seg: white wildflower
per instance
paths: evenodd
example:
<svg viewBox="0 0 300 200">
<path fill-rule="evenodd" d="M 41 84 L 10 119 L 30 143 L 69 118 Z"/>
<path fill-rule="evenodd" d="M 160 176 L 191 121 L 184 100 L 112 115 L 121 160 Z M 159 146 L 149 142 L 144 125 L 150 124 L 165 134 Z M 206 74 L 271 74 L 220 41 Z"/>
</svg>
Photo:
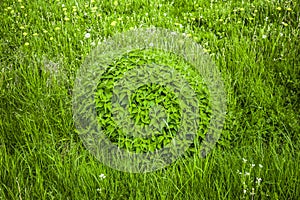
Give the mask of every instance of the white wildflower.
<svg viewBox="0 0 300 200">
<path fill-rule="evenodd" d="M 258 180 L 256 181 L 259 185 L 262 181 L 262 178 L 255 178 Z"/>
<path fill-rule="evenodd" d="M 90 33 L 86 33 L 85 36 L 86 40 L 87 39 L 91 37 L 91 34 Z"/>
<path fill-rule="evenodd" d="M 107 177 L 103 174 L 101 174 L 98 176 L 102 179 L 105 179 Z"/>
</svg>

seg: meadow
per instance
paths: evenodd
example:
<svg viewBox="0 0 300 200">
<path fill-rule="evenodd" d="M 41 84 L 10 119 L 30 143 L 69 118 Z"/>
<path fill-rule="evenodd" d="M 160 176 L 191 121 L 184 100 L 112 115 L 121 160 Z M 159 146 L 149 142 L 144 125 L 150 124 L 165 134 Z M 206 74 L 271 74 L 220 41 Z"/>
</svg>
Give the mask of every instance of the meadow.
<svg viewBox="0 0 300 200">
<path fill-rule="evenodd" d="M 40 0 L 0 0 L 0 167 L 0 199 L 162 199 L 300 199 L 300 123 L 300 7 L 296 0 L 256 0 L 252 1 L 240 0 L 212 0 L 208 1 L 178 0 L 158 0 L 154 1 L 140 0 L 77 0 L 73 1 L 59 0 L 44 1 Z M 180 33 L 201 45 L 204 52 L 210 56 L 221 73 L 226 88 L 227 104 L 226 118 L 221 136 L 213 150 L 204 158 L 195 153 L 178 159 L 171 165 L 153 172 L 143 173 L 129 173 L 115 170 L 98 161 L 85 147 L 76 130 L 74 123 L 72 107 L 72 94 L 77 71 L 91 51 L 107 38 L 119 33 L 139 28 L 153 27 L 165 28 Z M 126 63 L 126 59 L 120 63 Z"/>
</svg>

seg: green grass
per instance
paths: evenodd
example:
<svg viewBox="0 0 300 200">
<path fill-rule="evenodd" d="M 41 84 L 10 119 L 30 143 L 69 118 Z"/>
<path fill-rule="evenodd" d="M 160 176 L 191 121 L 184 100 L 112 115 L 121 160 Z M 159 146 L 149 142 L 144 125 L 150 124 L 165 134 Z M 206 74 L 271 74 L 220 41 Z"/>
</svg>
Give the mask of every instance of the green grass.
<svg viewBox="0 0 300 200">
<path fill-rule="evenodd" d="M 185 0 L 168 1 L 158 0 L 149 2 L 145 0 L 95 1 L 48 1 L 16 1 L 2 0 L 0 4 L 0 117 L 0 199 L 242 199 L 299 199 L 300 195 L 300 155 L 299 151 L 300 115 L 300 68 L 299 47 L 300 9 L 297 1 L 233 1 L 197 1 Z M 116 171 L 104 165 L 94 158 L 84 146 L 75 129 L 72 113 L 72 90 L 77 71 L 90 51 L 100 42 L 110 36 L 137 27 L 149 27 L 153 25 L 184 33 L 204 47 L 222 73 L 227 93 L 227 113 L 224 129 L 216 147 L 205 159 L 195 155 L 179 159 L 168 167 L 151 173 L 135 174 Z M 258 177 L 262 179 L 260 184 L 256 183 Z M 91 37 L 85 38 L 87 31 Z M 107 177 L 101 178 L 101 173 Z M 255 194 L 251 194 L 253 187 Z"/>
</svg>

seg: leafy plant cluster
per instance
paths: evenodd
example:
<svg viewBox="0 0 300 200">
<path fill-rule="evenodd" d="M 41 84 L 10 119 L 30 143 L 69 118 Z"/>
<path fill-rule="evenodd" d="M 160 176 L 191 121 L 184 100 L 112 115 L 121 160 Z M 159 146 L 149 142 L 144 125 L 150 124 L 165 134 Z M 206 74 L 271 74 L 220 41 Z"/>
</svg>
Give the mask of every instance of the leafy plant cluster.
<svg viewBox="0 0 300 200">
<path fill-rule="evenodd" d="M 198 133 L 194 140 L 194 144 L 190 146 L 188 153 L 196 151 L 196 147 L 202 140 L 207 130 L 211 112 L 209 100 L 209 93 L 201 77 L 195 68 L 187 63 L 184 59 L 170 52 L 165 52 L 161 50 L 148 49 L 146 50 L 134 50 L 125 54 L 121 58 L 116 58 L 101 77 L 95 95 L 96 106 L 98 121 L 102 129 L 111 142 L 121 148 L 138 153 L 152 152 L 160 149 L 171 142 L 172 138 L 177 134 L 181 124 L 182 108 L 180 108 L 176 94 L 169 87 L 164 85 L 151 83 L 141 86 L 130 95 L 129 100 L 129 108 L 130 118 L 134 121 L 136 125 L 143 127 L 149 126 L 152 117 L 150 111 L 153 106 L 157 106 L 162 107 L 167 117 L 163 123 L 165 124 L 160 132 L 156 131 L 149 137 L 137 137 L 129 136 L 122 128 L 118 126 L 114 119 L 112 100 L 114 87 L 115 83 L 123 77 L 124 73 L 137 67 L 149 64 L 158 64 L 170 67 L 176 70 L 189 84 L 197 96 L 199 111 Z"/>
</svg>

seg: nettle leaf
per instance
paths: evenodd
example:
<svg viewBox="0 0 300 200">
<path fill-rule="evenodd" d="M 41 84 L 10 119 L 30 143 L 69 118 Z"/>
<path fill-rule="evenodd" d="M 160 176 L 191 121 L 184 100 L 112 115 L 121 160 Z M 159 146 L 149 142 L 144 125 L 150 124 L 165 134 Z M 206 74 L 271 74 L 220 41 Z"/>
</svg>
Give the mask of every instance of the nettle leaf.
<svg viewBox="0 0 300 200">
<path fill-rule="evenodd" d="M 156 149 L 156 144 L 154 143 L 155 144 L 150 144 L 149 147 L 149 151 L 150 151 L 154 152 Z"/>
<path fill-rule="evenodd" d="M 159 143 L 160 143 L 166 138 L 164 136 L 161 136 L 157 137 L 158 144 Z"/>
<path fill-rule="evenodd" d="M 142 125 L 143 124 L 147 125 L 150 124 L 150 119 L 147 114 L 146 116 L 141 118 Z"/>
<path fill-rule="evenodd" d="M 164 139 L 163 142 L 163 146 L 165 146 L 169 144 L 171 140 L 167 139 Z"/>
<path fill-rule="evenodd" d="M 126 148 L 132 149 L 133 146 L 131 141 L 125 141 L 125 144 Z"/>
<path fill-rule="evenodd" d="M 137 106 L 136 104 L 132 103 L 131 102 L 131 107 L 134 108 L 138 107 Z"/>
<path fill-rule="evenodd" d="M 183 96 L 190 97 L 187 88 L 183 86 L 182 81 L 178 80 L 174 80 L 174 73 L 169 69 L 172 69 L 183 76 L 188 81 L 190 86 L 196 94 L 199 102 L 199 113 L 200 113 L 198 137 L 203 138 L 205 131 L 208 126 L 211 113 L 208 90 L 204 84 L 201 77 L 195 69 L 187 63 L 184 59 L 173 53 L 150 49 L 144 50 L 137 49 L 127 53 L 117 58 L 107 69 L 103 74 L 95 92 L 95 101 L 98 120 L 106 135 L 121 148 L 125 148 L 140 153 L 154 150 L 168 144 L 177 133 L 180 127 L 181 117 L 181 113 L 186 111 L 187 107 L 196 105 L 187 105 L 179 106 L 178 95 L 175 93 L 181 91 Z M 169 66 L 161 72 L 166 74 L 164 78 L 170 79 L 170 86 L 166 86 L 157 84 L 147 84 L 142 86 L 136 90 L 129 96 L 129 89 L 122 88 L 117 97 L 122 107 L 126 105 L 125 109 L 130 113 L 130 118 L 141 127 L 149 126 L 151 119 L 153 124 L 159 128 L 163 127 L 161 133 L 155 133 L 151 139 L 133 138 L 129 137 L 122 131 L 122 127 L 118 127 L 111 114 L 119 114 L 121 111 L 117 108 L 112 109 L 111 100 L 115 83 L 124 76 L 124 73 L 136 67 L 142 67 L 156 63 L 162 65 Z M 162 106 L 163 110 L 149 114 L 152 107 L 158 105 Z M 132 75 L 132 81 L 135 76 L 141 76 L 146 80 L 150 74 L 139 74 L 137 73 Z M 137 81 L 132 84 L 140 84 Z M 167 122 L 161 122 L 164 118 Z"/>
<path fill-rule="evenodd" d="M 154 101 L 152 99 L 149 103 L 149 106 L 152 107 L 155 105 L 156 105 Z"/>
<path fill-rule="evenodd" d="M 136 124 L 138 124 L 139 123 L 141 118 L 140 115 L 137 115 L 135 119 Z"/>
<path fill-rule="evenodd" d="M 135 108 L 131 108 L 130 113 L 130 114 L 134 114 L 134 116 L 137 116 L 135 115 L 139 113 L 139 109 Z"/>
</svg>

